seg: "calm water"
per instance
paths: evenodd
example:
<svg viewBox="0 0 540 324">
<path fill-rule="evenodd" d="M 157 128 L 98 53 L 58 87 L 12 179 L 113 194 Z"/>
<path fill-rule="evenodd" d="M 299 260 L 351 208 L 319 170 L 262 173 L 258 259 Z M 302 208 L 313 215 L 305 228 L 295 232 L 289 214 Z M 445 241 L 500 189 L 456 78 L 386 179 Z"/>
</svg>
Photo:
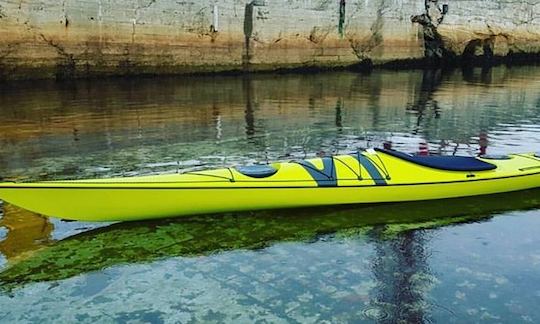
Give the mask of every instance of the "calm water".
<svg viewBox="0 0 540 324">
<path fill-rule="evenodd" d="M 256 212 L 126 224 L 94 224 L 49 220 L 4 203 L 0 219 L 0 322 L 288 322 L 481 322 L 540 322 L 540 189 L 496 196 L 419 203 Z M 371 74 L 335 73 L 312 75 L 273 75 L 126 80 L 116 79 L 58 83 L 46 81 L 0 85 L 0 175 L 6 179 L 32 180 L 163 173 L 314 156 L 323 153 L 343 153 L 365 147 L 389 146 L 405 151 L 452 155 L 540 151 L 540 67 L 502 67 L 461 71 L 378 71 Z"/>
</svg>

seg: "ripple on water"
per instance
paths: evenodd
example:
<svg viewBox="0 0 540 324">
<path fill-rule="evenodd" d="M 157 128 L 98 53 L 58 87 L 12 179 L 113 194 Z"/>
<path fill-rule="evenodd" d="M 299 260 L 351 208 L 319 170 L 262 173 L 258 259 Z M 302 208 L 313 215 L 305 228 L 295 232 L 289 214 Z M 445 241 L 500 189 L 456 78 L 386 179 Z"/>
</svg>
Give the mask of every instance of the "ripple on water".
<svg viewBox="0 0 540 324">
<path fill-rule="evenodd" d="M 362 313 L 367 319 L 377 321 L 381 321 L 386 320 L 390 318 L 390 313 L 383 308 L 381 307 L 370 307 L 362 310 Z"/>
</svg>

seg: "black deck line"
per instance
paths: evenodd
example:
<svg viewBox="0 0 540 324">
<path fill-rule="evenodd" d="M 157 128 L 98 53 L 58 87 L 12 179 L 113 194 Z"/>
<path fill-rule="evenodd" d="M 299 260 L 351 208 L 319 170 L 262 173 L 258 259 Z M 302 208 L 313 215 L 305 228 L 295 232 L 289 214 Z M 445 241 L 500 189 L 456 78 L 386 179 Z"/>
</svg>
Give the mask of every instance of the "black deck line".
<svg viewBox="0 0 540 324">
<path fill-rule="evenodd" d="M 366 169 L 371 178 L 375 183 L 375 185 L 381 186 L 385 186 L 388 185 L 386 181 L 382 176 L 377 168 L 377 165 L 369 158 L 358 152 L 357 154 L 353 154 L 350 156 L 353 156 L 358 162 L 358 163 Z"/>
<path fill-rule="evenodd" d="M 304 168 L 318 185 L 318 187 L 337 187 L 337 177 L 335 163 L 333 157 L 322 157 L 321 160 L 323 164 L 323 169 L 321 170 L 317 168 L 314 164 L 306 160 L 294 161 L 291 163 L 296 163 Z"/>
</svg>

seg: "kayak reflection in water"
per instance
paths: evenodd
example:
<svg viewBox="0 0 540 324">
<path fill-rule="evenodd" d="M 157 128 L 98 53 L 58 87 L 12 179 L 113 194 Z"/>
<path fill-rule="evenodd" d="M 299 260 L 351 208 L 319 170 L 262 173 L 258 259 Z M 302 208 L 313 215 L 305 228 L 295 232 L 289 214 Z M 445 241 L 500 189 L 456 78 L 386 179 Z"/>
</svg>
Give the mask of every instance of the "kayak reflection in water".
<svg viewBox="0 0 540 324">
<path fill-rule="evenodd" d="M 443 201 L 415 202 L 351 207 L 304 209 L 213 215 L 148 222 L 119 223 L 73 236 L 57 242 L 44 245 L 42 249 L 12 261 L 0 274 L 1 287 L 8 290 L 30 283 L 60 280 L 117 265 L 149 262 L 160 259 L 180 256 L 187 257 L 212 254 L 220 251 L 240 249 L 257 249 L 266 247 L 277 242 L 292 241 L 308 241 L 325 234 L 360 235 L 377 230 L 376 239 L 382 242 L 400 233 L 415 229 L 438 227 L 455 223 L 481 220 L 501 211 L 530 209 L 540 206 L 539 195 L 540 189 L 505 194 L 455 199 Z"/>
</svg>

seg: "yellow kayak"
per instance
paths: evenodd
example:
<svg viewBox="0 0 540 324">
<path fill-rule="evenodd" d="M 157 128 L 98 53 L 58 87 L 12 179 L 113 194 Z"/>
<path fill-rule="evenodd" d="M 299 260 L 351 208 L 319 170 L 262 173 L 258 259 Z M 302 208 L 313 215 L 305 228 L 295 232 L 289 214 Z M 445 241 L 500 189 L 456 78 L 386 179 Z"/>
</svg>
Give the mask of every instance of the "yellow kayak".
<svg viewBox="0 0 540 324">
<path fill-rule="evenodd" d="M 345 204 L 378 203 L 439 199 L 500 193 L 540 187 L 540 157 L 533 153 L 498 156 L 486 156 L 481 158 L 450 156 L 414 156 L 391 150 L 371 149 L 351 154 L 279 163 L 173 174 L 122 178 L 35 182 L 31 183 L 15 182 L 0 183 L 0 199 L 37 213 L 65 219 L 85 221 L 129 221 L 221 212 Z"/>
</svg>

